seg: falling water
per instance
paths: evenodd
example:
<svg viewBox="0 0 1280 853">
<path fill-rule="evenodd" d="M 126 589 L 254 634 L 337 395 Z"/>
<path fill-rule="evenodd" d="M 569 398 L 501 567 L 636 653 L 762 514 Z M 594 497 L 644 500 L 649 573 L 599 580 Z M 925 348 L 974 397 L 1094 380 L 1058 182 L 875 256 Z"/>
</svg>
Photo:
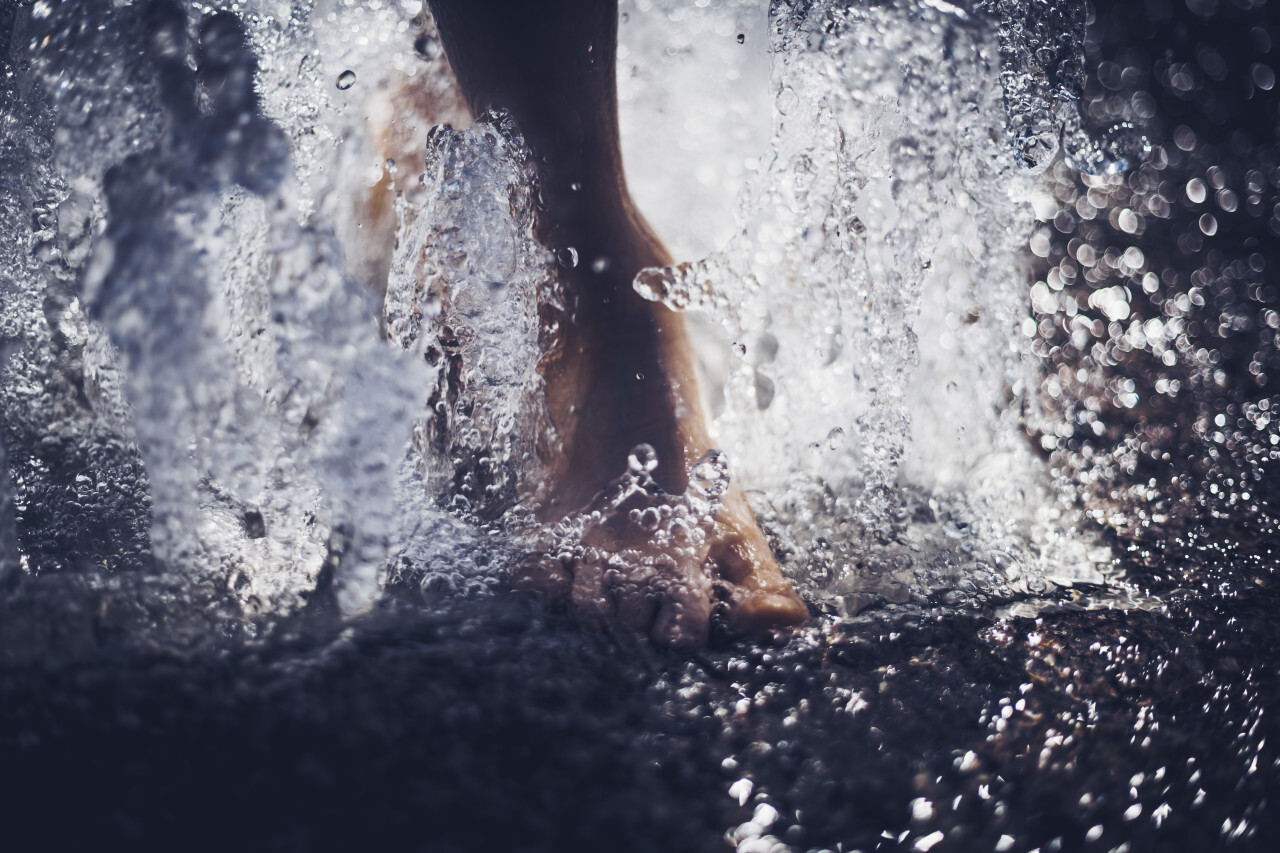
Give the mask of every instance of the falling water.
<svg viewBox="0 0 1280 853">
<path fill-rule="evenodd" d="M 5 391 L 34 423 L 65 411 L 62 437 L 78 454 L 111 453 L 74 495 L 36 494 L 58 480 L 29 438 L 11 426 L 20 501 L 38 500 L 55 538 L 78 526 L 55 518 L 87 491 L 125 495 L 95 519 L 127 548 L 92 542 L 108 574 L 155 566 L 258 626 L 329 595 L 347 615 L 368 608 L 389 578 L 441 592 L 489 589 L 532 535 L 522 497 L 538 482 L 536 443 L 555 440 L 539 399 L 540 315 L 557 304 L 556 259 L 534 239 L 535 174 L 517 128 L 495 115 L 462 132 L 428 122 L 459 119 L 460 108 L 429 25 L 413 43 L 409 10 L 338 4 L 277 17 L 269 4 L 208 12 L 197 27 L 168 4 L 86 12 L 74 4 L 42 4 L 31 9 L 25 75 L 48 99 L 27 97 L 25 136 L 46 146 L 26 191 L 40 190 L 26 300 L 44 309 L 24 319 L 15 299 L 7 315 L 21 342 Z M 750 3 L 706 12 L 645 6 L 623 11 L 623 62 L 677 20 L 692 34 L 728 28 L 769 46 L 727 61 L 738 79 L 758 84 L 771 57 L 770 86 L 734 86 L 724 122 L 696 137 L 705 164 L 748 150 L 748 168 L 711 169 L 706 184 L 746 182 L 715 225 L 675 239 L 705 254 L 637 277 L 640 294 L 697 314 L 716 432 L 795 582 L 817 604 L 847 616 L 873 605 L 970 604 L 1048 589 L 1049 580 L 1099 580 L 1106 557 L 1020 432 L 1034 379 L 1021 293 L 1039 162 L 1026 152 L 1052 128 L 1073 140 L 1049 80 L 1079 58 L 1078 25 L 1060 27 L 1076 47 L 1028 62 L 1016 81 L 1036 94 L 1015 98 L 1008 57 L 1026 47 L 981 15 L 950 6 L 777 7 L 766 25 Z M 685 109 L 664 79 L 688 73 L 677 59 L 657 77 L 623 73 L 624 122 L 649 127 L 644 110 Z M 47 575 L 67 560 L 61 543 L 27 566 L 31 576 Z M 771 90 L 772 138 L 744 117 Z M 678 192 L 657 210 L 687 210 Z M 353 43 L 332 35 L 347 27 L 365 34 Z"/>
<path fill-rule="evenodd" d="M 86 804 L 113 786 L 80 758 L 101 749 L 162 807 L 143 817 L 125 797 L 102 806 L 121 833 L 222 802 L 258 803 L 234 781 L 258 762 L 291 806 L 269 814 L 303 847 L 333 821 L 359 843 L 396 834 L 387 803 L 433 816 L 434 849 L 511 840 L 478 814 L 505 813 L 545 850 L 632 834 L 639 848 L 836 849 L 1167 849 L 1170 842 L 1248 845 L 1265 836 L 1276 785 L 1274 575 L 1278 304 L 1274 45 L 1264 0 L 1148 0 L 1141 20 L 1106 3 L 1009 1 L 627 0 L 619 6 L 618 88 L 629 185 L 678 262 L 638 273 L 635 291 L 689 317 L 718 450 L 702 460 L 690 489 L 642 519 L 661 543 L 708 527 L 730 477 L 742 484 L 785 572 L 813 609 L 812 625 L 773 644 L 720 637 L 698 655 L 668 657 L 503 591 L 530 551 L 581 549 L 590 512 L 543 526 L 534 514 L 551 427 L 538 366 L 563 299 L 559 276 L 590 258 L 537 242 L 538 167 L 509 115 L 468 116 L 429 16 L 417 0 L 250 0 L 101 3 L 44 0 L 0 7 L 0 693 L 6 697 L 0 746 L 31 792 L 83 783 Z M 615 505 L 660 463 L 641 448 L 618 464 Z M 153 784 L 177 754 L 219 771 L 168 790 Z M 339 789 L 349 810 L 294 820 Z"/>
</svg>

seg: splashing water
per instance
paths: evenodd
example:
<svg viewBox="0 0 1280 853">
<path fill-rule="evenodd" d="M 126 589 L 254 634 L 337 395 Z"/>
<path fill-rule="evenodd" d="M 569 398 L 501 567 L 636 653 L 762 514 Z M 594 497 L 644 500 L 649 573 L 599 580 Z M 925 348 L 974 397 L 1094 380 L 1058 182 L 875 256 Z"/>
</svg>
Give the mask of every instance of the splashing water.
<svg viewBox="0 0 1280 853">
<path fill-rule="evenodd" d="M 718 319 L 727 340 L 740 342 L 723 364 L 724 405 L 717 422 L 724 444 L 789 558 L 788 569 L 811 595 L 833 598 L 853 611 L 881 598 L 900 603 L 937 594 L 951 601 L 1046 588 L 1045 577 L 1096 579 L 1099 556 L 1074 532 L 1070 512 L 1046 489 L 1042 471 L 1019 433 L 1019 411 L 1031 374 L 1020 334 L 1023 235 L 1031 230 L 1032 177 L 1018 171 L 992 78 L 997 64 L 996 32 L 961 9 L 886 5 L 867 8 L 796 7 L 774 15 L 776 124 L 769 157 L 743 193 L 738 232 L 721 251 L 702 261 L 639 274 L 636 291 L 676 310 L 700 310 Z"/>
<path fill-rule="evenodd" d="M 160 574 L 234 592 L 230 599 L 249 620 L 294 610 L 332 591 L 346 614 L 369 607 L 387 577 L 439 590 L 487 588 L 520 549 L 500 533 L 537 538 L 520 498 L 539 482 L 537 442 L 553 442 L 536 369 L 548 312 L 557 308 L 556 260 L 534 240 L 536 184 L 528 152 L 508 118 L 489 115 L 467 130 L 433 129 L 417 164 L 377 154 L 400 129 L 368 134 L 347 93 L 368 88 L 364 125 L 390 128 L 405 85 L 432 91 L 434 119 L 457 113 L 429 23 L 411 53 L 329 41 L 302 10 L 278 19 L 267 6 L 208 12 L 191 42 L 181 9 L 163 4 L 78 17 L 76 4 L 41 4 L 31 16 L 31 79 L 52 93 L 48 103 L 28 99 L 30 139 L 54 145 L 32 161 L 48 171 L 26 183 L 47 193 L 46 253 L 26 262 L 43 314 L 12 300 L 5 316 L 24 345 L 9 370 L 8 407 L 43 413 L 60 406 L 51 377 L 83 375 L 93 394 L 72 406 L 63 440 L 110 459 L 99 478 L 117 499 L 101 511 L 112 544 L 96 545 L 109 572 L 157 562 Z M 1011 35 L 957 6 L 897 4 L 849 8 L 779 5 L 768 24 L 775 123 L 765 156 L 757 156 L 724 247 L 698 260 L 640 274 L 637 290 L 676 309 L 703 312 L 720 330 L 705 337 L 718 435 L 800 588 L 844 613 L 942 596 L 951 604 L 1045 589 L 1045 577 L 1095 578 L 1099 557 L 1019 435 L 1018 415 L 1029 384 L 1019 291 L 1033 180 L 1016 167 L 1030 120 L 1045 122 L 1048 79 L 1076 58 L 1071 43 L 1025 67 L 1034 97 L 1021 98 L 1008 78 Z M 332 13 L 385 40 L 406 30 L 408 13 L 397 6 L 377 12 L 339 4 Z M 38 448 L 21 448 L 17 492 L 56 507 Z M 387 266 L 389 224 L 344 200 L 380 192 L 394 195 L 399 245 Z M 760 20 L 747 5 L 722 11 L 704 25 L 759 32 Z M 623 81 L 624 106 L 655 108 L 654 81 Z M 46 575 L 60 558 L 28 549 L 29 572 Z M 638 8 L 621 55 L 644 49 Z M 745 79 L 760 79 L 760 53 L 737 62 Z M 91 63 L 82 42 L 129 61 Z M 373 291 L 386 275 L 381 341 Z M 1003 107 L 994 69 L 1006 58 Z M 571 539 L 589 538 L 585 517 Z M 11 425 L 10 443 L 30 441 Z"/>
<path fill-rule="evenodd" d="M 637 849 L 1134 849 L 1251 849 L 1277 831 L 1276 496 L 1280 298 L 1272 281 L 1280 223 L 1273 24 L 1266 3 L 915 2 L 625 0 L 620 4 L 619 95 L 629 186 L 679 263 L 636 276 L 638 293 L 686 313 L 693 327 L 718 448 L 697 463 L 683 496 L 656 489 L 653 448 L 636 446 L 594 503 L 552 525 L 534 514 L 551 431 L 537 365 L 563 304 L 557 276 L 591 259 L 537 243 L 537 166 L 507 116 L 466 114 L 431 22 L 416 0 L 101 2 L 0 3 L 0 746 L 20 817 L 56 838 L 69 803 L 105 838 L 184 819 L 236 845 L 254 816 L 275 830 L 262 844 L 402 846 L 406 824 L 428 848 L 601 849 L 635 837 Z M 783 641 L 717 639 L 695 654 L 667 654 L 494 589 L 574 568 L 575 614 L 682 579 L 665 562 L 699 555 L 730 480 L 744 485 L 787 574 L 821 615 Z M 617 528 L 644 531 L 655 547 L 616 555 L 594 545 Z"/>
<path fill-rule="evenodd" d="M 427 202 L 407 227 L 393 263 L 385 301 L 386 326 L 391 339 L 437 367 L 432 423 L 419 426 L 437 432 L 436 445 L 419 447 L 422 466 L 437 468 L 437 498 L 483 516 L 496 516 L 515 503 L 520 477 L 537 478 L 535 442 L 550 429 L 541 404 L 542 382 L 536 369 L 540 341 L 539 304 L 559 304 L 551 257 L 533 238 L 535 187 L 530 155 L 508 116 L 496 114 L 480 118 L 468 132 L 438 126 L 428 139 L 423 180 Z"/>
<path fill-rule="evenodd" d="M 8 259 L 6 412 L 19 553 L 27 575 L 130 572 L 183 581 L 251 623 L 334 596 L 345 614 L 368 608 L 389 578 L 440 592 L 490 589 L 543 533 L 527 508 L 545 479 L 537 459 L 556 438 L 547 418 L 537 366 L 561 306 L 556 268 L 576 262 L 570 247 L 556 257 L 535 240 L 536 170 L 511 119 L 494 113 L 459 131 L 465 117 L 431 25 L 413 3 L 376 9 L 342 3 L 277 16 L 270 4 L 207 8 L 194 30 L 178 5 L 81 12 L 76 4 L 42 4 L 26 20 L 25 89 L 7 94 L 28 153 L 9 181 L 32 215 L 11 217 L 7 232 L 36 251 Z M 786 573 L 820 607 L 849 617 L 869 607 L 967 606 L 1105 577 L 1111 556 L 1078 514 L 1079 480 L 1051 476 L 1024 433 L 1060 433 L 1078 411 L 1044 406 L 1040 326 L 1026 316 L 1027 236 L 1047 198 L 1045 177 L 1082 173 L 1113 183 L 1152 152 L 1132 114 L 1092 116 L 1084 106 L 1082 6 L 897 2 L 871 5 L 775 4 L 767 22 L 750 3 L 700 11 L 645 3 L 623 11 L 620 58 L 623 127 L 653 127 L 635 117 L 681 106 L 670 88 L 637 61 L 676 21 L 685 37 L 728 32 L 721 54 L 739 89 L 689 94 L 688 107 L 737 117 L 740 134 L 702 123 L 652 143 L 700 148 L 694 163 L 744 162 L 744 167 L 689 168 L 706 192 L 662 194 L 642 171 L 636 187 L 695 257 L 636 276 L 639 294 L 701 318 L 699 345 L 718 441 L 773 539 Z M 95 529 L 79 562 L 68 557 L 70 517 L 90 506 Z M 692 42 L 664 55 L 663 78 L 693 74 L 700 60 Z M 557 534 L 565 554 L 579 552 L 591 522 L 584 516 Z M 774 125 L 767 143 L 760 110 L 751 99 L 768 96 Z M 367 35 L 354 41 L 334 37 L 330 18 Z M 1090 298 L 1116 320 L 1120 310 L 1102 289 Z M 85 44 L 126 61 L 90 60 Z"/>
<path fill-rule="evenodd" d="M 6 409 L 58 427 L 37 444 L 10 418 L 10 446 L 24 444 L 17 462 L 20 500 L 63 538 L 51 546 L 60 551 L 70 530 L 101 526 L 108 540 L 89 543 L 107 571 L 136 571 L 156 562 L 160 573 L 222 598 L 221 586 L 246 617 L 274 617 L 298 608 L 317 586 L 330 589 L 344 613 L 359 612 L 375 599 L 395 516 L 394 485 L 410 425 L 422 409 L 432 372 L 387 348 L 378 338 L 376 304 L 369 292 L 344 273 L 341 249 L 323 220 L 301 218 L 289 170 L 288 143 L 279 126 L 262 115 L 254 85 L 259 66 L 239 17 L 226 12 L 207 15 L 189 46 L 185 11 L 164 3 L 112 12 L 42 4 L 32 14 L 32 80 L 51 89 L 52 103 L 30 99 L 29 136 L 51 135 L 56 115 L 76 116 L 59 124 L 57 145 L 34 163 L 51 174 L 38 188 L 50 193 L 50 228 L 32 237 L 48 244 L 41 273 L 49 278 L 43 313 L 14 324 L 20 346 L 8 370 Z M 57 492 L 60 478 L 73 476 L 92 494 L 128 494 L 90 509 L 92 523 L 76 518 L 94 499 Z M 37 545 L 29 571 L 39 575 L 60 569 L 66 555 L 43 561 Z M 75 458 L 87 456 L 89 475 L 74 472 Z M 100 57 L 79 45 L 92 38 Z M 5 306 L 14 323 L 19 300 Z M 42 297 L 36 282 L 27 301 Z"/>
</svg>

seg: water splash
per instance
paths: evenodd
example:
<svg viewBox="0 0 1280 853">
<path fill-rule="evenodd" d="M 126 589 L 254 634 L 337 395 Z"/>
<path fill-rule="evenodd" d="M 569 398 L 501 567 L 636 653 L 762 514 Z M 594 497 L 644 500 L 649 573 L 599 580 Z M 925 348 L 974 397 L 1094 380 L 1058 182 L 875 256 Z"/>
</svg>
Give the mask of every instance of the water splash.
<svg viewBox="0 0 1280 853">
<path fill-rule="evenodd" d="M 395 474 L 429 384 L 430 370 L 396 355 L 379 340 L 375 302 L 345 272 L 341 251 L 324 221 L 306 223 L 291 180 L 285 133 L 264 115 L 253 87 L 259 66 L 239 17 L 221 12 L 203 17 L 195 43 L 187 44 L 187 14 L 177 5 L 158 3 L 117 12 L 42 6 L 32 18 L 32 71 L 52 96 L 49 117 L 69 115 L 46 162 L 60 170 L 51 186 L 62 204 L 44 240 L 54 247 L 43 258 L 54 279 L 40 320 L 23 324 L 24 330 L 50 329 L 15 356 L 5 391 L 26 401 L 6 408 L 33 417 L 62 406 L 66 440 L 91 456 L 88 496 L 49 488 L 48 456 L 26 445 L 17 459 L 25 525 L 40 514 L 71 531 L 84 523 L 56 522 L 57 508 L 99 503 L 108 542 L 95 542 L 92 552 L 117 549 L 99 568 L 137 570 L 158 559 L 162 571 L 225 592 L 251 618 L 275 618 L 327 592 L 347 614 L 367 607 L 377 595 L 395 513 Z M 79 400 L 57 398 L 60 371 L 85 392 Z"/>
<path fill-rule="evenodd" d="M 1007 120 L 1006 135 L 1014 145 L 1020 166 L 1036 173 L 1048 168 L 1060 151 L 1074 170 L 1089 174 L 1119 174 L 1140 165 L 1151 154 L 1151 143 L 1131 122 L 1121 121 L 1101 126 L 1089 115 L 1083 98 L 1086 81 L 1085 34 L 1090 12 L 1086 4 L 1079 0 L 1045 3 L 1023 3 L 1012 0 L 981 0 L 974 8 L 992 15 L 999 23 L 1000 74 Z"/>
<path fill-rule="evenodd" d="M 22 550 L 36 573 L 178 566 L 249 616 L 298 609 L 333 592 L 350 613 L 376 599 L 384 576 L 441 591 L 487 589 L 523 549 L 542 459 L 556 440 L 543 410 L 537 364 L 560 307 L 556 270 L 581 262 L 567 246 L 556 257 L 535 242 L 536 171 L 509 120 L 489 115 L 463 132 L 442 125 L 466 120 L 430 22 L 413 3 L 325 7 L 323 27 L 311 6 L 245 2 L 197 21 L 175 4 L 114 8 L 40 3 L 21 35 L 29 71 L 7 101 L 27 151 L 6 187 L 28 199 L 4 229 L 34 250 L 6 261 L 6 338 L 20 341 L 5 376 L 6 431 Z M 1024 414 L 1045 435 L 1070 416 L 1042 406 L 1020 286 L 1039 176 L 1070 166 L 1118 183 L 1124 169 L 1161 156 L 1139 114 L 1093 110 L 1082 81 L 1083 5 L 908 3 L 775 3 L 768 21 L 746 2 L 688 10 L 651 3 L 624 8 L 636 52 L 653 46 L 674 75 L 695 73 L 698 34 L 722 37 L 725 59 L 742 80 L 762 79 L 765 43 L 773 54 L 766 108 L 716 94 L 750 132 L 726 135 L 697 125 L 666 135 L 710 147 L 694 182 L 717 190 L 749 175 L 722 249 L 637 277 L 641 295 L 711 319 L 700 346 L 722 446 L 778 545 L 787 570 L 814 599 L 849 615 L 871 606 L 963 604 L 1046 589 L 1050 580 L 1096 579 L 1109 554 L 1080 532 L 1071 482 L 1051 480 L 1026 442 Z M 656 116 L 681 96 L 620 52 L 623 102 Z M 80 565 L 65 556 L 77 506 L 100 521 Z M 767 150 L 738 158 L 757 132 L 747 118 L 773 115 Z M 1091 297 L 1107 320 L 1122 321 L 1122 293 L 1101 288 Z M 59 452 L 92 472 L 83 483 L 53 462 Z M 39 423 L 56 424 L 58 451 L 38 445 Z M 334 84 L 358 76 L 361 99 Z M 673 195 L 662 209 L 699 210 Z"/>
<path fill-rule="evenodd" d="M 417 3 L 230 2 L 259 58 L 260 113 L 282 130 L 292 156 L 282 161 L 270 131 L 243 149 L 267 169 L 176 153 L 219 92 L 202 83 L 178 121 L 155 73 L 182 33 L 144 20 L 140 4 L 0 4 L 0 426 L 11 478 L 0 494 L 0 618 L 5 764 L 34 835 L 82 824 L 126 836 L 164 815 L 243 839 L 231 814 L 264 814 L 271 838 L 402 837 L 401 815 L 426 816 L 437 844 L 558 847 L 549 825 L 612 844 L 623 823 L 657 844 L 743 849 L 1022 849 L 1220 847 L 1275 836 L 1275 568 L 1277 428 L 1277 178 L 1273 38 L 1264 3 L 1092 4 L 1109 22 L 1084 38 L 1089 76 L 1071 99 L 1040 93 L 1013 106 L 990 78 L 1031 15 L 1069 17 L 1076 4 L 774 4 L 774 28 L 737 19 L 751 4 L 641 0 L 623 7 L 633 28 L 688 80 L 699 60 L 774 42 L 778 88 L 760 87 L 780 124 L 768 157 L 678 119 L 681 91 L 648 99 L 643 72 L 630 79 L 633 117 L 717 160 L 680 186 L 716 186 L 736 168 L 753 175 L 740 221 L 686 236 L 675 268 L 649 273 L 647 295 L 712 318 L 700 347 L 720 410 L 721 445 L 762 509 L 785 563 L 831 617 L 781 643 L 740 643 L 674 656 L 577 629 L 516 597 L 370 620 L 309 640 L 276 615 L 323 609 L 355 549 L 431 599 L 480 594 L 541 535 L 545 554 L 583 564 L 581 601 L 664 577 L 656 562 L 589 560 L 584 540 L 612 523 L 681 541 L 698 536 L 726 483 L 724 458 L 703 459 L 686 496 L 656 494 L 653 453 L 637 447 L 600 514 L 560 533 L 497 497 L 521 492 L 523 426 L 509 442 L 483 408 L 439 414 L 425 399 L 445 386 L 444 326 L 467 326 L 466 359 L 503 358 L 493 390 L 479 371 L 458 392 L 520 414 L 535 385 L 525 276 L 552 262 L 505 203 L 529 184 L 517 143 L 490 119 L 470 132 L 439 131 L 425 183 L 426 126 L 389 122 L 400 73 L 433 98 L 450 87 L 437 40 L 412 32 Z M 1058 488 L 1089 510 L 1126 582 L 1033 594 L 1067 565 L 1099 562 Z M 176 342 L 125 323 L 134 286 L 200 315 Z M 155 460 L 161 490 L 183 481 L 199 529 L 161 531 L 194 556 L 177 567 L 152 551 L 151 528 L 179 511 L 148 479 Z M 388 417 L 383 388 L 350 367 L 379 321 L 390 338 L 372 357 L 411 391 Z M 109 175 L 132 174 L 158 210 L 115 210 L 103 189 Z M 195 646 L 275 630 L 290 642 L 174 659 Z M 657 227 L 696 227 L 700 212 L 672 190 Z M 1074 55 L 1075 23 L 1034 70 L 1048 81 Z M 280 782 L 270 804 L 242 784 L 247 745 L 258 777 Z M 179 374 L 172 413 L 149 401 L 164 369 Z M 141 262 L 150 251 L 180 274 L 168 295 Z M 494 470 L 439 443 L 514 453 Z M 1044 130 L 1057 156 L 1020 146 L 1010 126 Z M 487 318 L 503 315 L 521 332 L 516 346 L 492 337 Z M 387 192 L 402 222 L 351 204 Z M 549 755 L 571 769 L 529 798 Z M 358 71 L 360 98 L 342 96 L 333 83 L 343 68 Z M 398 229 L 403 266 L 378 314 Z M 441 270 L 429 286 L 400 272 L 419 260 Z M 923 127 L 913 90 L 940 93 Z M 443 97 L 428 123 L 465 123 Z M 359 429 L 391 450 L 331 440 Z M 146 151 L 156 170 L 112 171 Z M 139 245 L 121 248 L 128 220 L 145 227 Z M 451 236 L 449 220 L 474 214 L 478 228 Z M 679 15 L 698 35 L 663 41 Z M 170 248 L 146 245 L 153 228 L 179 237 Z M 705 258 L 735 232 L 758 238 Z M 84 820 L 58 823 L 70 795 Z M 1087 144 L 1059 128 L 1088 127 Z"/>
<path fill-rule="evenodd" d="M 388 281 L 384 309 L 386 330 L 393 341 L 433 369 L 428 416 L 417 421 L 406 496 L 448 507 L 456 516 L 475 524 L 496 522 L 542 480 L 539 446 L 548 447 L 556 441 L 546 415 L 538 364 L 546 333 L 539 317 L 560 305 L 552 255 L 534 237 L 534 202 L 537 190 L 530 154 L 508 115 L 490 113 L 464 132 L 439 125 L 428 137 L 422 184 L 423 206 L 405 217 Z M 420 582 L 429 585 L 439 570 L 453 570 L 434 561 L 404 558 L 401 567 L 420 573 Z"/>
<path fill-rule="evenodd" d="M 904 603 L 940 594 L 956 602 L 1018 589 L 1045 590 L 1045 576 L 1093 578 L 1104 554 L 1061 530 L 1075 526 L 1068 506 L 1053 495 L 1021 436 L 1017 412 L 1031 375 L 1020 340 L 1023 234 L 1030 232 L 1032 180 L 1021 175 L 1003 139 L 1006 113 L 990 80 L 998 62 L 997 37 L 988 19 L 959 10 L 896 4 L 839 8 L 800 4 L 775 7 L 772 19 L 776 124 L 766 166 L 741 196 L 738 235 L 709 259 L 637 275 L 635 290 L 676 310 L 700 311 L 716 319 L 735 356 L 724 360 L 724 402 L 715 426 L 789 560 L 787 569 L 811 593 L 855 612 L 873 601 Z"/>
</svg>

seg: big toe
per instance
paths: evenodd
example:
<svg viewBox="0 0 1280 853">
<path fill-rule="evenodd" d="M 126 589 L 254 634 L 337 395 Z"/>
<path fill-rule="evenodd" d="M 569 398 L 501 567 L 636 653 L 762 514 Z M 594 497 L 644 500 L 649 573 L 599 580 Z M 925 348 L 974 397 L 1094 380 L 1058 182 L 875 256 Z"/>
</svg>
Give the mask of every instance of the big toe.
<svg viewBox="0 0 1280 853">
<path fill-rule="evenodd" d="M 796 593 L 789 588 L 781 590 L 753 589 L 739 587 L 732 596 L 728 618 L 729 627 L 741 633 L 754 633 L 775 628 L 799 626 L 809 619 L 808 608 Z"/>
</svg>

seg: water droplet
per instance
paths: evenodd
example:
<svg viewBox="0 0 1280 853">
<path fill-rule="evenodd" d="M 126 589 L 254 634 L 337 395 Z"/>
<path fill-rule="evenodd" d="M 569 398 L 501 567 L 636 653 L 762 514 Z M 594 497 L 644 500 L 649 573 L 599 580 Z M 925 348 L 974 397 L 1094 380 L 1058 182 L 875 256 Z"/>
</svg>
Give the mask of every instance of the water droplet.
<svg viewBox="0 0 1280 853">
<path fill-rule="evenodd" d="M 1042 130 L 1038 131 L 1029 131 L 1019 136 L 1016 142 L 1019 156 L 1019 164 L 1023 169 L 1033 172 L 1039 172 L 1047 167 L 1057 152 L 1059 147 L 1057 135 L 1053 130 Z"/>
<path fill-rule="evenodd" d="M 582 187 L 581 183 L 576 181 L 570 184 L 570 188 L 573 192 L 577 192 L 581 191 Z"/>
<path fill-rule="evenodd" d="M 1204 203 L 1206 196 L 1206 187 L 1203 181 L 1199 178 L 1193 178 L 1187 184 L 1185 189 L 1188 199 L 1195 204 Z"/>
<path fill-rule="evenodd" d="M 733 352 L 740 357 L 745 357 L 747 350 L 746 345 L 740 342 L 734 342 L 732 345 Z"/>
<path fill-rule="evenodd" d="M 339 90 L 348 90 L 354 85 L 356 78 L 356 73 L 349 69 L 344 71 L 337 77 L 336 85 Z"/>
<path fill-rule="evenodd" d="M 649 301 L 661 301 L 667 289 L 667 277 L 661 268 L 645 268 L 636 275 L 633 284 L 633 289 L 643 298 Z"/>
<path fill-rule="evenodd" d="M 414 49 L 417 54 L 424 59 L 432 62 L 441 56 L 442 50 L 439 40 L 430 38 L 425 32 L 416 38 L 414 44 Z"/>
<path fill-rule="evenodd" d="M 604 273 L 609 268 L 610 264 L 608 259 L 604 257 L 597 257 L 592 263 L 591 268 L 593 273 L 598 274 Z"/>
<path fill-rule="evenodd" d="M 642 443 L 633 448 L 628 457 L 628 468 L 631 473 L 636 474 L 651 472 L 659 465 L 656 451 L 651 445 Z"/>
<path fill-rule="evenodd" d="M 1130 122 L 1119 122 L 1107 129 L 1102 135 L 1101 146 L 1108 163 L 1106 169 L 1107 173 L 1116 174 L 1135 168 L 1148 160 L 1153 152 L 1150 140 Z"/>
<path fill-rule="evenodd" d="M 572 269 L 577 267 L 579 260 L 579 256 L 576 248 L 569 246 L 560 250 L 557 254 L 557 259 L 562 266 L 568 269 Z"/>
<path fill-rule="evenodd" d="M 657 508 L 653 507 L 648 507 L 643 510 L 635 509 L 631 511 L 630 516 L 631 520 L 639 527 L 643 530 L 651 532 L 657 529 L 661 521 L 661 516 Z"/>
<path fill-rule="evenodd" d="M 690 488 L 709 499 L 720 500 L 729 487 L 730 477 L 727 459 L 721 451 L 711 449 L 699 459 L 690 472 Z"/>
<path fill-rule="evenodd" d="M 777 94 L 775 100 L 775 107 L 780 115 L 787 116 L 798 104 L 798 97 L 795 91 L 789 86 L 784 86 Z"/>
<path fill-rule="evenodd" d="M 742 44 L 745 42 L 745 34 L 739 32 L 736 37 L 737 43 Z"/>
</svg>

